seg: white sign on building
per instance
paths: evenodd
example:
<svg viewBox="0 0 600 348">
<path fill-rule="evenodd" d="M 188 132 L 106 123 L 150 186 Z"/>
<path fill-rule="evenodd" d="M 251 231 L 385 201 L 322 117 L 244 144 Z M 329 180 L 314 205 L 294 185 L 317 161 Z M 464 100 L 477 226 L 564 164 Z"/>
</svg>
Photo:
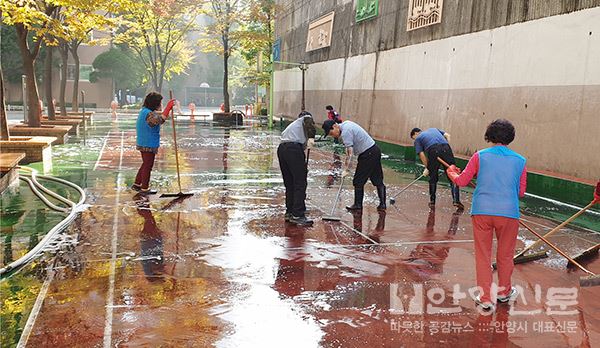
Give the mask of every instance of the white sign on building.
<svg viewBox="0 0 600 348">
<path fill-rule="evenodd" d="M 306 52 L 308 52 L 322 48 L 331 46 L 331 37 L 333 26 L 334 12 L 330 12 L 314 21 L 309 24 L 306 48 Z"/>
<path fill-rule="evenodd" d="M 443 0 L 410 0 L 408 10 L 407 31 L 409 31 L 421 28 L 435 24 L 441 23 L 442 16 Z"/>
</svg>

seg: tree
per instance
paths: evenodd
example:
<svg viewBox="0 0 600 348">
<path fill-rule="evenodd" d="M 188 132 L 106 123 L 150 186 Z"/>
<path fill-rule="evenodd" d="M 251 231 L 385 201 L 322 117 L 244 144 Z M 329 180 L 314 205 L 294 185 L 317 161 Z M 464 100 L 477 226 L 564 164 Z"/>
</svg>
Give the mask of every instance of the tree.
<svg viewBox="0 0 600 348">
<path fill-rule="evenodd" d="M 10 136 L 8 128 L 8 123 L 5 104 L 5 93 L 3 72 L 2 65 L 2 57 L 0 54 L 0 140 L 9 140 Z M 2 47 L 3 40 L 2 39 L 3 35 L 2 34 L 4 29 L 0 21 L 0 47 Z M 0 19 L 2 16 L 2 12 L 0 8 Z"/>
<path fill-rule="evenodd" d="M 54 41 L 51 37 L 46 40 L 46 48 L 44 66 L 44 75 L 45 95 L 46 103 L 48 111 L 48 119 L 55 120 L 55 110 L 53 100 L 52 80 L 53 66 L 53 53 Z M 59 14 L 60 9 L 58 7 L 52 14 L 55 19 Z"/>
<path fill-rule="evenodd" d="M 68 69 L 68 65 L 69 43 L 63 39 L 59 40 L 58 50 L 60 55 L 61 61 L 61 75 L 59 93 L 59 100 L 61 112 L 61 116 L 67 116 L 66 101 L 66 89 Z"/>
<path fill-rule="evenodd" d="M 238 48 L 242 34 L 240 27 L 247 13 L 246 4 L 239 0 L 210 0 L 208 6 L 207 14 L 215 21 L 207 26 L 199 43 L 204 52 L 214 52 L 223 57 L 223 90 L 224 106 L 225 112 L 230 112 L 229 79 L 229 59 L 232 55 L 234 51 Z"/>
<path fill-rule="evenodd" d="M 2 68 L 0 65 L 0 140 L 9 140 L 10 136 L 9 134 L 7 117 L 5 103 L 5 95 L 4 80 L 3 75 Z M 1 41 L 1 35 L 0 38 Z"/>
<path fill-rule="evenodd" d="M 185 71 L 193 59 L 193 52 L 188 45 L 185 39 L 187 34 L 195 27 L 195 21 L 204 1 L 194 0 L 148 0 L 130 7 L 122 13 L 125 24 L 115 36 L 114 42 L 126 45 L 134 51 L 148 74 L 152 89 L 161 93 L 164 80 L 170 80 L 173 75 L 181 73 Z"/>
<path fill-rule="evenodd" d="M 117 94 L 117 90 L 132 89 L 136 88 L 140 83 L 143 77 L 143 72 L 130 51 L 126 49 L 116 48 L 112 47 L 109 51 L 102 53 L 96 57 L 93 63 L 93 70 L 90 76 L 90 82 L 94 83 L 103 78 L 111 79 L 113 82 L 113 94 Z M 121 93 L 121 104 L 125 104 L 125 93 Z"/>
<path fill-rule="evenodd" d="M 4 0 L 0 2 L 0 10 L 3 14 L 2 21 L 16 28 L 17 40 L 23 63 L 23 68 L 27 83 L 28 125 L 37 128 L 40 124 L 41 110 L 39 104 L 39 96 L 36 79 L 35 62 L 39 54 L 43 41 L 50 45 L 56 45 L 59 39 L 72 40 L 81 38 L 81 33 L 90 28 L 100 28 L 105 27 L 112 23 L 110 19 L 96 12 L 99 8 L 111 12 L 120 11 L 120 6 L 125 0 Z M 63 15 L 59 16 L 55 15 L 55 11 L 60 10 Z M 32 37 L 32 43 L 28 40 Z"/>
<path fill-rule="evenodd" d="M 51 15 L 58 6 L 42 1 L 21 1 L 10 0 L 0 2 L 0 9 L 4 15 L 2 19 L 5 23 L 14 25 L 17 36 L 17 41 L 23 63 L 23 71 L 26 76 L 27 88 L 28 126 L 39 127 L 41 112 L 39 102 L 39 97 L 35 72 L 35 61 L 39 53 L 44 36 L 50 32 L 60 30 L 52 20 Z M 37 39 L 30 45 L 28 38 L 31 33 Z"/>
<path fill-rule="evenodd" d="M 240 45 L 242 49 L 240 51 L 242 57 L 250 68 L 242 69 L 242 73 L 249 83 L 255 84 L 268 87 L 270 83 L 270 75 L 272 63 L 272 51 L 274 40 L 275 0 L 251 0 L 249 6 L 249 18 L 242 28 L 242 33 Z"/>
<path fill-rule="evenodd" d="M 0 53 L 5 82 L 12 83 L 16 83 L 20 84 L 22 80 L 23 70 L 23 62 L 17 41 L 15 26 L 1 25 L 2 28 L 0 36 L 2 37 L 1 44 Z M 41 76 L 44 64 L 43 65 L 45 47 L 43 45 L 40 51 L 40 58 L 37 59 L 35 66 L 36 76 Z M 33 44 L 33 40 L 31 36 L 28 38 L 30 46 Z M 40 82 L 39 77 L 37 82 Z"/>
</svg>

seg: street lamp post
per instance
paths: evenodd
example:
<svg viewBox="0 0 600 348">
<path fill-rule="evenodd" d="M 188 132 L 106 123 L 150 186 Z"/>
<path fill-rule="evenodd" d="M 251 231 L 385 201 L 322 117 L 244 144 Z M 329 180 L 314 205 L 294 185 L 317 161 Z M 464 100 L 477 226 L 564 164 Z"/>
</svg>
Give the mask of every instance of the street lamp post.
<svg viewBox="0 0 600 348">
<path fill-rule="evenodd" d="M 276 64 L 295 66 L 299 68 L 302 72 L 302 88 L 301 107 L 301 111 L 305 111 L 305 74 L 308 69 L 308 64 L 303 61 L 301 63 L 297 63 L 280 61 L 273 61 L 273 65 Z M 269 128 L 272 128 L 273 118 L 273 107 L 274 85 L 274 66 L 271 73 L 270 103 L 269 122 Z"/>
</svg>

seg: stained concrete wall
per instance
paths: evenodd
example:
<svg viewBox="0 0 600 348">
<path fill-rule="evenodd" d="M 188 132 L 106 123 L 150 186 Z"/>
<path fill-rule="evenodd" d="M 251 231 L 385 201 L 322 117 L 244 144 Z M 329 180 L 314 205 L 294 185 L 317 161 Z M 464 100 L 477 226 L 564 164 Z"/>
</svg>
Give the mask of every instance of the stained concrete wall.
<svg viewBox="0 0 600 348">
<path fill-rule="evenodd" d="M 483 137 L 486 125 L 494 119 L 501 117 L 511 119 L 517 128 L 517 138 L 512 146 L 527 157 L 530 168 L 551 171 L 587 179 L 597 179 L 600 172 L 600 158 L 600 44 L 600 1 L 445 1 L 442 24 L 406 33 L 407 1 L 380 1 L 380 14 L 377 19 L 364 24 L 353 23 L 353 1 L 325 1 L 283 2 L 284 19 L 276 23 L 278 35 L 282 35 L 282 60 L 312 62 L 307 73 L 307 109 L 324 119 L 324 105 L 335 104 L 343 116 L 361 123 L 377 139 L 395 143 L 410 143 L 408 131 L 414 127 L 440 127 L 453 134 L 452 145 L 455 152 L 468 155 L 486 146 Z M 296 115 L 300 109 L 301 75 L 299 69 L 288 69 L 275 72 L 275 115 Z M 304 54 L 307 22 L 334 8 L 336 11 L 332 47 Z"/>
</svg>

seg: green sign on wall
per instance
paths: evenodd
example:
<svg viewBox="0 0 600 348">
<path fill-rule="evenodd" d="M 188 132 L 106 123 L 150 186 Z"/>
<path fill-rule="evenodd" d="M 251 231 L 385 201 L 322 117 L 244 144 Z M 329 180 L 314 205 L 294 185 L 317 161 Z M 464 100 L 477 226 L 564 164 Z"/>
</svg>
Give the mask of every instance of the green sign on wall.
<svg viewBox="0 0 600 348">
<path fill-rule="evenodd" d="M 356 13 L 356 22 L 360 22 L 368 19 L 376 17 L 378 14 L 378 0 L 357 0 Z"/>
</svg>

